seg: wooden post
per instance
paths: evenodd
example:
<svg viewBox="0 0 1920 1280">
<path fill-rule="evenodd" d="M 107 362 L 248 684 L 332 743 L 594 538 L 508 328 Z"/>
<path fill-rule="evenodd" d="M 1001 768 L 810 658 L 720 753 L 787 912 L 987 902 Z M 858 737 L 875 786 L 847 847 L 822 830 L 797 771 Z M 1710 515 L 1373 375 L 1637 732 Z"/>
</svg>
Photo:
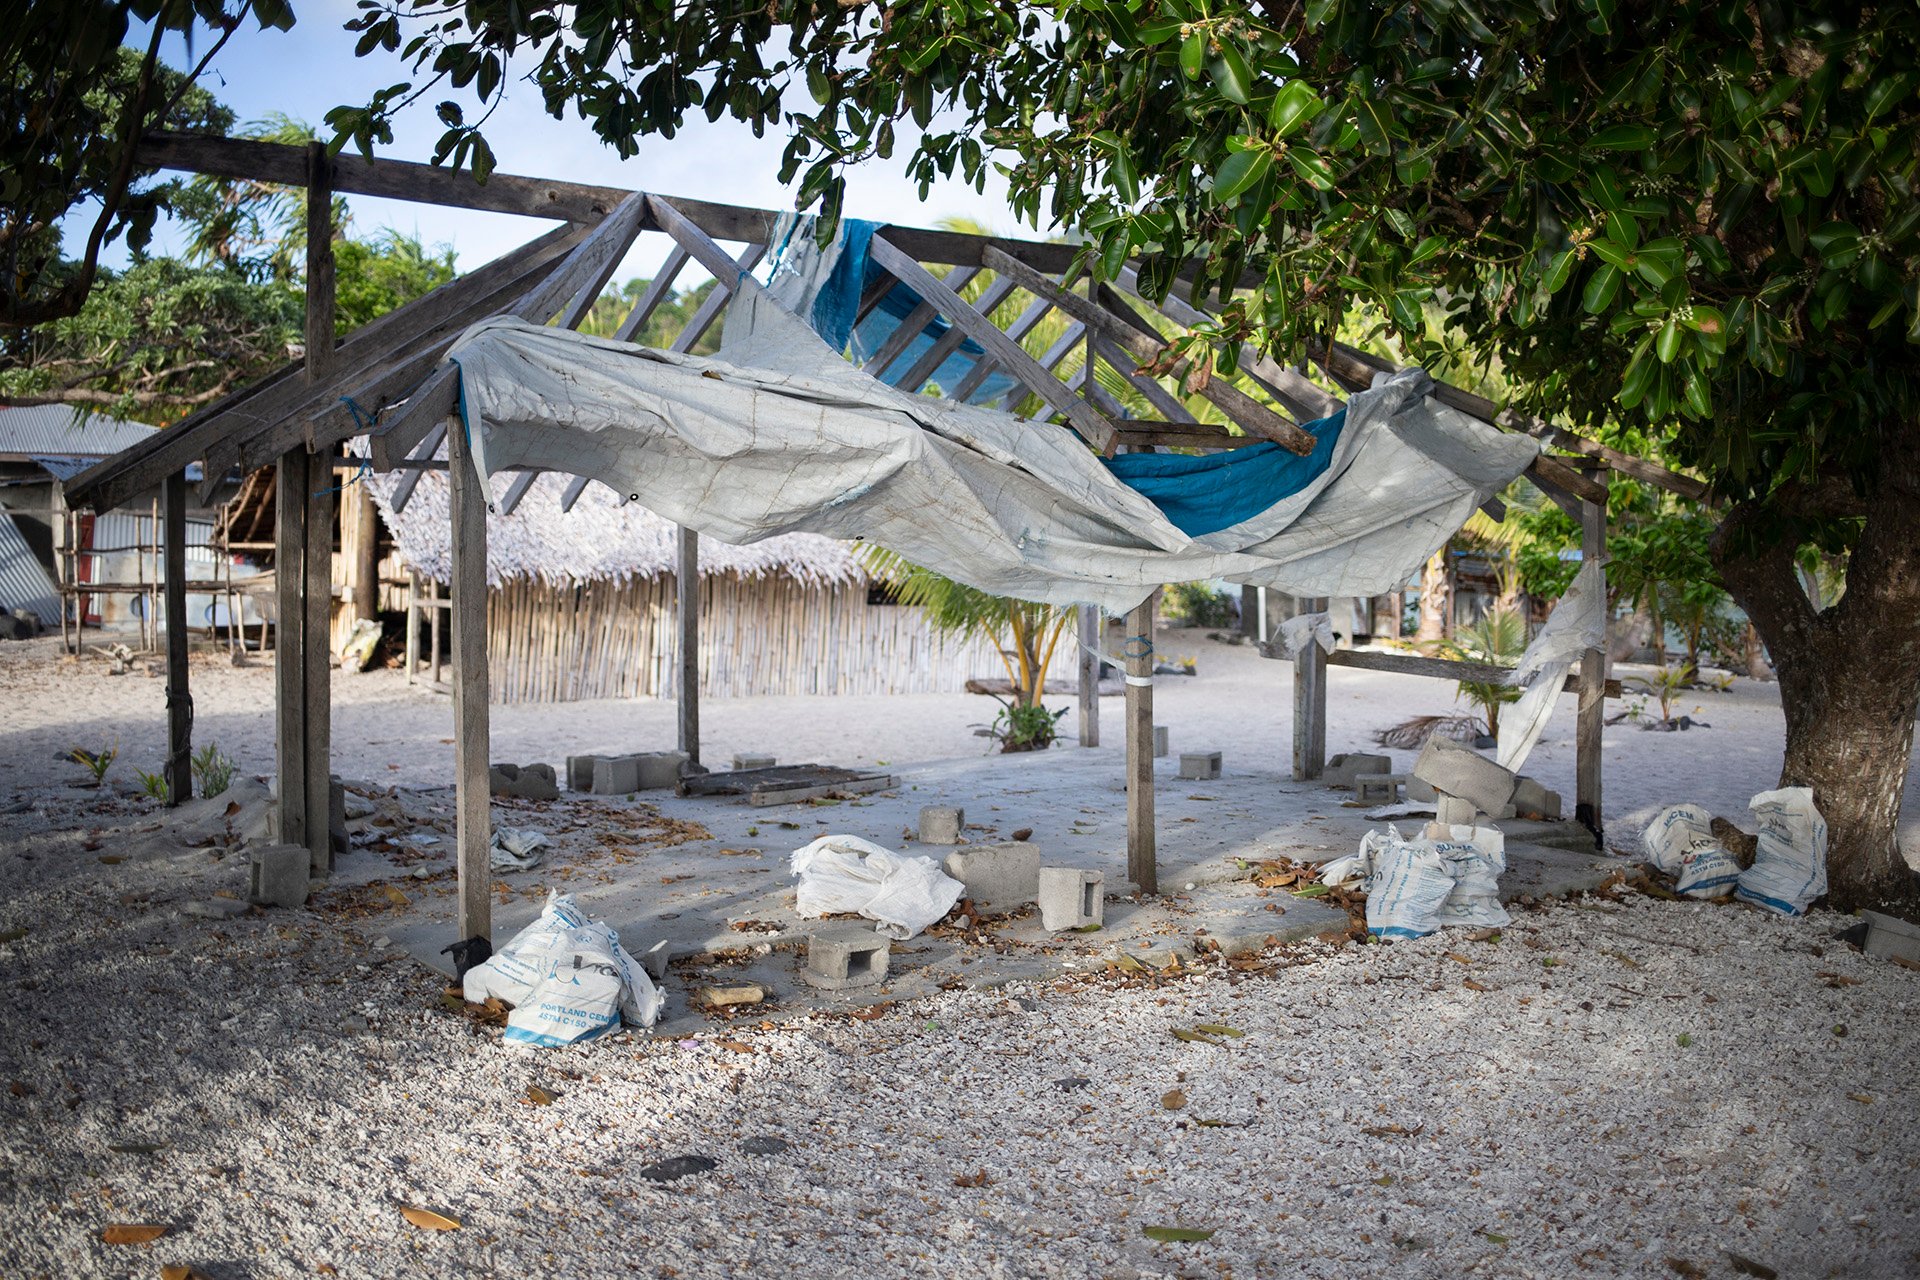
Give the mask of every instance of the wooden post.
<svg viewBox="0 0 1920 1280">
<path fill-rule="evenodd" d="M 1100 660 L 1097 654 L 1102 639 L 1101 610 L 1094 606 L 1083 605 L 1078 608 L 1078 638 L 1080 647 L 1078 657 L 1078 736 L 1081 747 L 1098 747 L 1100 738 L 1098 681 Z"/>
<path fill-rule="evenodd" d="M 1576 724 L 1576 819 L 1594 833 L 1596 841 L 1604 851 L 1604 823 L 1602 801 L 1602 746 L 1607 668 L 1607 654 L 1604 647 L 1582 653 Z M 1582 563 L 1606 562 L 1607 507 L 1604 503 L 1582 500 Z M 1605 483 L 1605 467 L 1600 463 L 1596 478 Z"/>
<path fill-rule="evenodd" d="M 378 575 L 376 510 L 371 495 L 363 484 L 349 483 L 341 489 L 341 537 L 344 569 L 350 607 L 348 621 L 354 623 L 363 619 L 377 620 L 379 581 Z"/>
<path fill-rule="evenodd" d="M 1316 640 L 1308 637 L 1293 659 L 1294 690 L 1293 775 L 1296 781 L 1310 781 L 1323 776 L 1326 753 L 1326 725 L 1327 655 Z M 1300 613 L 1323 611 L 1329 606 L 1326 598 L 1299 600 Z"/>
<path fill-rule="evenodd" d="M 1128 806 L 1128 875 L 1143 895 L 1157 894 L 1157 877 L 1153 745 L 1153 706 L 1151 677 L 1154 660 L 1154 597 L 1150 597 L 1128 613 L 1121 653 L 1128 678 L 1125 693 L 1126 729 L 1126 767 Z"/>
<path fill-rule="evenodd" d="M 416 683 L 418 663 L 418 640 L 419 636 L 417 600 L 418 596 L 418 573 L 409 567 L 405 598 L 405 682 L 410 686 Z"/>
<path fill-rule="evenodd" d="M 435 687 L 443 684 L 442 631 L 444 610 L 439 581 L 435 578 L 429 583 L 429 635 L 431 682 Z"/>
<path fill-rule="evenodd" d="M 164 771 L 167 784 L 167 805 L 176 806 L 192 797 L 191 736 L 193 709 L 188 673 L 189 625 L 186 598 L 186 486 L 184 472 L 173 472 L 164 482 L 164 590 L 166 605 L 166 633 L 168 750 Z"/>
<path fill-rule="evenodd" d="M 491 937 L 490 805 L 489 774 L 490 734 L 487 653 L 487 565 L 486 496 L 471 461 L 464 424 L 454 421 L 448 431 L 452 556 L 452 623 L 457 855 L 457 936 L 461 941 L 478 936 Z"/>
<path fill-rule="evenodd" d="M 332 870 L 330 734 L 331 621 L 334 482 L 331 448 L 307 455 L 305 485 L 284 496 L 305 506 L 299 566 L 282 564 L 281 569 L 298 579 L 300 648 L 305 746 L 302 755 L 306 821 L 305 840 L 314 874 L 324 876 Z M 324 143 L 312 142 L 307 152 L 305 378 L 312 385 L 330 376 L 336 363 L 335 320 L 335 262 L 332 247 L 332 159 Z M 283 773 L 281 784 L 284 793 L 289 781 Z"/>
<path fill-rule="evenodd" d="M 679 667 L 677 681 L 678 705 L 678 747 L 687 754 L 689 767 L 697 771 L 700 761 L 699 710 L 700 576 L 697 531 L 683 525 L 678 527 L 677 592 L 678 596 Z"/>
<path fill-rule="evenodd" d="M 284 453 L 276 463 L 275 596 L 274 660 L 276 695 L 276 764 L 278 777 L 279 838 L 283 843 L 308 846 L 306 699 L 304 645 L 304 576 L 309 456 L 302 447 Z"/>
</svg>

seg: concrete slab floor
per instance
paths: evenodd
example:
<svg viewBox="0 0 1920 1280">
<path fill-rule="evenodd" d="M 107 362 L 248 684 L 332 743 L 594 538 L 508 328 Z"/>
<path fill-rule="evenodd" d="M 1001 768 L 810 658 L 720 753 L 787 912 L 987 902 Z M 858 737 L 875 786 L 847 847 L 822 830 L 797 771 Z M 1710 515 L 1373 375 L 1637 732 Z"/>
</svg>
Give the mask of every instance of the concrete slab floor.
<svg viewBox="0 0 1920 1280">
<path fill-rule="evenodd" d="M 988 756 L 896 767 L 899 789 L 840 801 L 756 809 L 733 799 L 565 794 L 553 802 L 495 799 L 495 825 L 539 829 L 555 842 L 539 867 L 494 875 L 494 938 L 502 943 L 535 917 L 552 889 L 573 895 L 587 912 L 612 924 L 635 955 L 665 938 L 676 950 L 661 1033 L 678 1034 L 712 1025 L 685 1000 L 691 986 L 718 978 L 759 980 L 775 992 L 770 1004 L 740 1009 L 738 1018 L 778 1020 L 822 1009 L 852 1009 L 957 985 L 983 987 L 1098 968 L 1117 950 L 1202 947 L 1236 954 L 1345 927 L 1346 915 L 1324 904 L 1254 887 L 1243 864 L 1280 857 L 1317 862 L 1352 850 L 1372 824 L 1347 793 L 1269 773 L 1238 771 L 1210 781 L 1179 780 L 1175 760 L 1155 761 L 1162 897 L 1143 903 L 1135 899 L 1125 868 L 1125 792 L 1110 755 L 1063 747 L 1045 753 Z M 1033 908 L 990 920 L 973 935 L 949 926 L 893 946 L 892 969 L 883 984 L 841 992 L 813 990 L 797 977 L 811 923 L 797 918 L 787 854 L 825 833 L 853 834 L 907 854 L 942 858 L 953 846 L 922 846 L 916 838 L 920 808 L 934 802 L 966 807 L 968 842 L 1004 840 L 1026 829 L 1045 865 L 1101 869 L 1107 876 L 1106 926 L 1092 933 L 1047 933 Z M 368 937 L 380 936 L 449 975 L 455 881 L 452 790 L 399 788 L 376 794 L 376 815 L 356 821 L 355 847 L 314 905 L 345 908 Z M 1618 862 L 1510 843 L 1506 895 L 1567 893 L 1601 884 Z"/>
</svg>

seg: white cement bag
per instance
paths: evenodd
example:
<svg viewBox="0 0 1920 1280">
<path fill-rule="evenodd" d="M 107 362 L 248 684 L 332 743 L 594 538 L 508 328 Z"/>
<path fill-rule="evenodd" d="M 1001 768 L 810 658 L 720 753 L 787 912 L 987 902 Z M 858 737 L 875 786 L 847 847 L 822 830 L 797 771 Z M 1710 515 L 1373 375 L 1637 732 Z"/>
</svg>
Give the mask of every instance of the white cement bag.
<svg viewBox="0 0 1920 1280">
<path fill-rule="evenodd" d="M 1397 828 L 1389 824 L 1384 832 L 1370 831 L 1364 835 L 1358 852 L 1328 861 L 1320 866 L 1320 882 L 1334 888 L 1360 887 L 1363 891 L 1374 875 L 1378 855 L 1403 839 Z"/>
<path fill-rule="evenodd" d="M 617 1028 L 622 1021 L 648 1027 L 658 1020 L 664 1000 L 642 968 L 620 946 L 617 933 L 603 922 L 589 920 L 569 896 L 555 892 L 538 918 L 515 936 L 488 961 L 468 971 L 463 981 L 463 996 L 472 1003 L 495 997 L 513 1006 L 504 1039 L 511 1043 L 549 1048 L 588 1039 Z"/>
<path fill-rule="evenodd" d="M 1453 878 L 1453 886 L 1434 914 L 1438 926 L 1458 925 L 1476 928 L 1502 928 L 1512 920 L 1499 899 L 1499 876 L 1505 870 L 1504 834 L 1496 828 L 1455 825 L 1447 827 L 1447 838 L 1431 842 Z"/>
<path fill-rule="evenodd" d="M 1827 890 L 1826 856 L 1828 839 L 1827 825 L 1817 810 L 1810 787 L 1793 787 L 1764 792 L 1749 801 L 1759 820 L 1757 853 L 1753 865 L 1739 875 L 1736 892 L 1739 899 L 1788 915 L 1800 915 Z"/>
<path fill-rule="evenodd" d="M 1419 938 L 1434 931 L 1440 924 L 1437 913 L 1456 885 L 1453 873 L 1432 842 L 1422 841 L 1395 841 L 1375 858 L 1376 871 L 1368 886 L 1366 917 L 1369 933 L 1384 939 Z"/>
<path fill-rule="evenodd" d="M 799 878 L 795 907 L 802 918 L 853 912 L 877 921 L 877 932 L 898 940 L 906 940 L 947 915 L 962 896 L 965 886 L 945 873 L 931 858 L 900 855 L 861 838 L 828 834 L 791 854 L 791 872 Z"/>
<path fill-rule="evenodd" d="M 1680 873 L 1684 856 L 1699 844 L 1719 844 L 1711 831 L 1711 814 L 1701 806 L 1683 803 L 1669 806 L 1656 815 L 1643 834 L 1643 842 L 1648 861 L 1662 872 L 1676 876 Z"/>
<path fill-rule="evenodd" d="M 1700 899 L 1721 899 L 1733 891 L 1741 873 L 1738 863 L 1711 830 L 1711 814 L 1701 806 L 1678 803 L 1659 812 L 1642 836 L 1649 862 L 1676 878 L 1679 894 Z"/>
</svg>

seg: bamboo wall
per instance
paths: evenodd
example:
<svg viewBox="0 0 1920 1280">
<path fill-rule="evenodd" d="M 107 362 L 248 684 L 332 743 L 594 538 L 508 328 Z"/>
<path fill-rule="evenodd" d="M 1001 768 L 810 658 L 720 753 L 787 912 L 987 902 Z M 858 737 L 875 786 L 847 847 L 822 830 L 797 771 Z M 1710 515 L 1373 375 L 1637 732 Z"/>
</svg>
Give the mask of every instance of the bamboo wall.
<svg viewBox="0 0 1920 1280">
<path fill-rule="evenodd" d="M 930 633 L 918 608 L 868 605 L 865 586 L 810 587 L 786 576 L 750 579 L 717 574 L 702 579 L 701 696 L 719 698 L 764 695 L 959 692 L 969 677 L 1005 677 L 1005 669 L 989 644 L 957 643 Z M 671 697 L 675 691 L 677 619 L 675 579 L 665 576 L 621 584 L 604 580 L 573 587 L 519 578 L 491 592 L 488 612 L 490 669 L 496 702 L 566 701 L 596 698 Z M 1064 640 L 1051 665 L 1053 679 L 1072 679 L 1075 657 Z"/>
</svg>

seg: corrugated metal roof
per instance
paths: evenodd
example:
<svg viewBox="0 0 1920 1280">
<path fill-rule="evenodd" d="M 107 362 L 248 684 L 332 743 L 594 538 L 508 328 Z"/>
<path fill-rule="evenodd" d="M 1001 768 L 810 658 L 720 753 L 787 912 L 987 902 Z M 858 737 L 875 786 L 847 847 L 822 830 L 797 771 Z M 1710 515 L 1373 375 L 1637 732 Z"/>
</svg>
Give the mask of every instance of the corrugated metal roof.
<svg viewBox="0 0 1920 1280">
<path fill-rule="evenodd" d="M 0 408 L 0 454 L 73 457 L 83 455 L 97 459 L 131 447 L 157 432 L 155 427 L 92 413 L 77 419 L 72 408 L 61 404 Z"/>
<path fill-rule="evenodd" d="M 61 618 L 57 590 L 21 535 L 10 514 L 0 509 L 0 605 L 8 609 L 25 608 L 34 612 L 45 626 L 57 626 Z"/>
</svg>

